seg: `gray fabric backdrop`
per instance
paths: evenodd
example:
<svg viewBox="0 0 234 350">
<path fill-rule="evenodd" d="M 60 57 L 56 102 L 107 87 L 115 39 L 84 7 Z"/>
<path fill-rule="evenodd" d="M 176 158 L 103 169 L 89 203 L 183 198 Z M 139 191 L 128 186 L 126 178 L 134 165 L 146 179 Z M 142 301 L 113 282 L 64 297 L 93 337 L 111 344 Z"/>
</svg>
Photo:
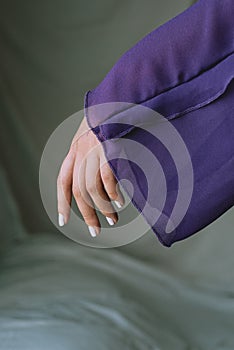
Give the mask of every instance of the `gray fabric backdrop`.
<svg viewBox="0 0 234 350">
<path fill-rule="evenodd" d="M 0 179 L 1 203 L 1 240 L 7 254 L 1 266 L 0 295 L 1 349 L 28 349 L 33 350 L 50 349 L 91 349 L 90 338 L 86 332 L 91 326 L 98 349 L 111 349 L 115 340 L 116 349 L 125 344 L 125 349 L 234 349 L 234 256 L 233 252 L 234 236 L 233 232 L 234 210 L 230 210 L 214 223 L 198 234 L 168 249 L 161 246 L 151 232 L 131 245 L 111 250 L 91 249 L 85 248 L 62 237 L 50 223 L 41 203 L 38 185 L 38 166 L 44 145 L 53 130 L 67 117 L 83 107 L 83 98 L 85 91 L 96 86 L 124 51 L 134 44 L 147 33 L 186 8 L 191 2 L 169 0 L 125 1 L 103 0 L 96 2 L 78 0 L 61 1 L 10 0 L 1 3 L 0 20 L 0 92 L 1 96 L 0 113 L 1 122 L 0 131 L 1 163 L 2 167 Z M 55 231 L 52 236 L 38 234 L 26 239 L 24 244 L 9 250 L 8 237 L 25 237 L 25 231 L 30 232 Z M 109 316 L 120 331 L 116 333 L 107 333 Z M 139 325 L 133 328 L 134 321 Z"/>
</svg>

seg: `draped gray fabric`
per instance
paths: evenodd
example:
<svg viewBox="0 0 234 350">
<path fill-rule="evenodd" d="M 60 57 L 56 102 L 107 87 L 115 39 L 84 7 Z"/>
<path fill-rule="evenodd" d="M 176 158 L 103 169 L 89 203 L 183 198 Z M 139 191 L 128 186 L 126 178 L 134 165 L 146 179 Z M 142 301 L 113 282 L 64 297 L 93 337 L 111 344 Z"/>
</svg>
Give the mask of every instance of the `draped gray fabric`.
<svg viewBox="0 0 234 350">
<path fill-rule="evenodd" d="M 0 274 L 0 350 L 93 349 L 171 349 L 175 350 L 188 349 L 234 349 L 234 256 L 233 252 L 234 236 L 233 232 L 234 210 L 230 210 L 218 220 L 195 236 L 168 249 L 160 245 L 151 231 L 130 245 L 114 249 L 96 249 L 85 247 L 68 240 L 53 228 L 41 204 L 38 185 L 38 169 L 41 153 L 47 139 L 61 121 L 83 107 L 83 98 L 85 91 L 97 85 L 122 53 L 155 27 L 183 10 L 189 5 L 189 1 L 127 1 L 101 0 L 97 2 L 75 1 L 47 1 L 11 0 L 1 4 L 0 19 L 0 97 L 0 145 L 1 149 L 0 184 L 1 253 Z"/>
</svg>

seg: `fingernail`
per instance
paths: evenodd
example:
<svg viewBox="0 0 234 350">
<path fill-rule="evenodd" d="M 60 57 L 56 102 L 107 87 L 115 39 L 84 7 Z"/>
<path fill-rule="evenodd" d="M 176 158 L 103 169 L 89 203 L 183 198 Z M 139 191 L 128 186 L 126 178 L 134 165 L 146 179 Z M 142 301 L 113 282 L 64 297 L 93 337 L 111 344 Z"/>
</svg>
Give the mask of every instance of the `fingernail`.
<svg viewBox="0 0 234 350">
<path fill-rule="evenodd" d="M 106 219 L 109 224 L 110 226 L 111 224 L 111 226 L 115 224 L 115 223 L 112 218 L 108 217 L 106 217 Z"/>
<path fill-rule="evenodd" d="M 96 232 L 94 227 L 90 226 L 88 226 L 89 231 L 92 237 L 96 237 Z"/>
<path fill-rule="evenodd" d="M 122 206 L 119 201 L 114 201 L 114 202 L 118 208 L 121 208 Z"/>
<path fill-rule="evenodd" d="M 58 221 L 60 228 L 62 225 L 63 227 L 65 223 L 64 220 L 64 216 L 63 215 L 59 213 L 58 217 Z"/>
</svg>

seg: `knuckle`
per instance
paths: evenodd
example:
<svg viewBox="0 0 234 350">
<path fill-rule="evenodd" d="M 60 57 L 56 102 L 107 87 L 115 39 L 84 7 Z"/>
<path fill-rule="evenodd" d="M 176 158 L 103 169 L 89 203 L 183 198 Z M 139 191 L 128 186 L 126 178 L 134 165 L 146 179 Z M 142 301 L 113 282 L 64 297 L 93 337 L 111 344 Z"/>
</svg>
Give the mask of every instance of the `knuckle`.
<svg viewBox="0 0 234 350">
<path fill-rule="evenodd" d="M 108 171 L 104 170 L 102 173 L 102 178 L 105 183 L 108 183 L 112 181 L 112 177 L 110 173 Z"/>
<path fill-rule="evenodd" d="M 83 219 L 86 221 L 84 222 L 91 223 L 89 222 L 93 221 L 93 216 L 87 213 L 85 214 L 83 214 Z"/>
<path fill-rule="evenodd" d="M 62 185 L 65 180 L 64 176 L 61 170 L 60 170 L 59 174 L 57 178 L 57 184 L 58 188 L 60 186 L 62 186 Z"/>
<path fill-rule="evenodd" d="M 64 187 L 68 185 L 69 180 L 70 176 L 69 172 L 66 169 L 66 165 L 65 167 L 67 160 L 67 158 L 64 159 L 66 160 L 64 160 L 59 172 L 59 174 L 57 178 L 57 185 L 60 186 Z"/>
<path fill-rule="evenodd" d="M 59 182 L 62 187 L 66 187 L 68 183 L 68 179 L 66 174 L 63 172 L 61 172 L 59 180 Z"/>
<path fill-rule="evenodd" d="M 73 186 L 72 191 L 74 196 L 76 200 L 80 200 L 82 196 L 81 192 L 78 186 Z"/>
<path fill-rule="evenodd" d="M 87 183 L 87 186 L 86 186 L 88 193 L 92 194 L 93 196 L 96 192 L 96 187 L 94 183 Z"/>
<path fill-rule="evenodd" d="M 109 197 L 113 199 L 116 199 L 117 198 L 117 194 L 115 190 L 116 189 L 110 189 L 108 192 Z"/>
<path fill-rule="evenodd" d="M 86 213 L 88 214 L 83 214 L 83 218 L 86 224 L 89 225 L 94 226 L 98 226 L 98 221 L 96 217 L 92 214 Z"/>
</svg>

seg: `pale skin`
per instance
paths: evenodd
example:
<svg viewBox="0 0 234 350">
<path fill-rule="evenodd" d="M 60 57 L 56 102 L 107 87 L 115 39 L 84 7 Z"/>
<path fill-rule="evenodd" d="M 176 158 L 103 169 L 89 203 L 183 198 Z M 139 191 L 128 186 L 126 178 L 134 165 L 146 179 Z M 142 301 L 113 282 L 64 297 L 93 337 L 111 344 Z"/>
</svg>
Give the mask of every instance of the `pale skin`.
<svg viewBox="0 0 234 350">
<path fill-rule="evenodd" d="M 59 225 L 62 226 L 68 223 L 70 214 L 71 201 L 73 196 L 80 212 L 84 220 L 88 227 L 90 234 L 94 237 L 101 233 L 101 229 L 100 222 L 96 212 L 95 205 L 106 218 L 110 225 L 114 225 L 118 220 L 118 216 L 112 202 L 113 200 L 118 209 L 122 207 L 124 203 L 124 198 L 120 190 L 117 182 L 107 161 L 101 144 L 94 133 L 90 129 L 84 117 L 72 141 L 69 151 L 64 160 L 61 166 L 57 180 L 57 194 L 58 216 Z"/>
</svg>

